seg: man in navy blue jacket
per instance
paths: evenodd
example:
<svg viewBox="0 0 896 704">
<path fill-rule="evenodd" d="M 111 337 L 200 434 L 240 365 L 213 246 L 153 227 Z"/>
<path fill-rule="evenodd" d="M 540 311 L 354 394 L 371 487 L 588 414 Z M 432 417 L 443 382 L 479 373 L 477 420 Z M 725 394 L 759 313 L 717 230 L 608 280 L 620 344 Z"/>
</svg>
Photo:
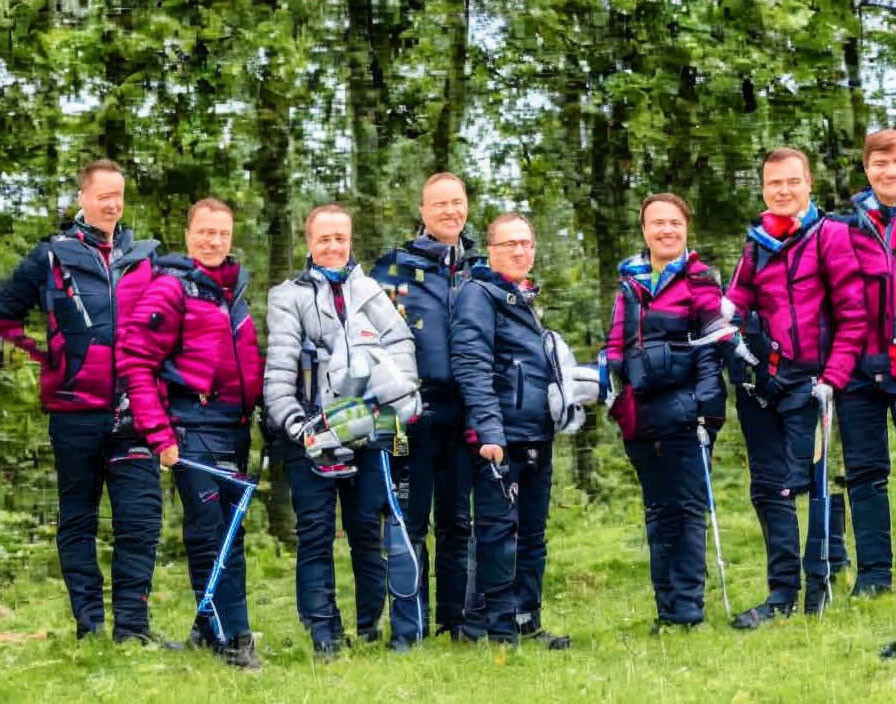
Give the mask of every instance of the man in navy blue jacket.
<svg viewBox="0 0 896 704">
<path fill-rule="evenodd" d="M 476 259 L 473 240 L 466 236 L 467 200 L 464 184 L 457 176 L 446 172 L 432 175 L 423 186 L 420 209 L 424 234 L 381 257 L 370 274 L 390 295 L 414 334 L 423 405 L 422 416 L 408 427 L 410 453 L 403 467 L 394 466 L 400 473 L 400 490 L 408 531 L 423 569 L 419 588 L 423 603 L 424 635 L 428 634 L 428 559 L 425 542 L 434 494 L 436 598 L 436 623 L 454 639 L 459 639 L 467 587 L 467 551 L 470 538 L 470 496 L 473 468 L 463 440 L 463 410 L 460 395 L 452 375 L 449 354 L 449 298 L 460 280 L 467 276 L 471 262 Z M 396 597 L 391 600 L 393 629 L 392 646 L 401 650 L 413 642 L 399 632 L 416 633 L 414 625 L 419 616 L 416 596 L 410 598 Z"/>
<path fill-rule="evenodd" d="M 461 285 L 451 314 L 451 363 L 466 406 L 467 439 L 475 453 L 474 486 L 477 603 L 467 610 L 464 634 L 473 639 L 486 635 L 496 642 L 517 642 L 520 636 L 537 638 L 553 649 L 569 648 L 569 636 L 554 636 L 541 629 L 541 593 L 546 560 L 545 533 L 550 496 L 554 426 L 548 404 L 548 386 L 557 380 L 545 348 L 545 335 L 532 304 L 538 291 L 526 279 L 535 261 L 535 236 L 531 224 L 519 214 L 502 214 L 489 226 L 487 239 L 489 264 L 472 267 L 470 279 Z"/>
</svg>

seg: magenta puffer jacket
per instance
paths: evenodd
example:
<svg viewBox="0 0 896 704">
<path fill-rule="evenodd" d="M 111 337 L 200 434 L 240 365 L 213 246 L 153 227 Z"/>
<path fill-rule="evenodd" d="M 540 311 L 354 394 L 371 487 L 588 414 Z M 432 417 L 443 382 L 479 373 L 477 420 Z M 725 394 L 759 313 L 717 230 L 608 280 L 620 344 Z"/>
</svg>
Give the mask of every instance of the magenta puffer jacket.
<svg viewBox="0 0 896 704">
<path fill-rule="evenodd" d="M 726 391 L 721 375 L 720 361 L 715 344 L 693 346 L 690 341 L 723 332 L 727 327 L 721 313 L 721 290 L 714 272 L 699 260 L 697 252 L 690 252 L 667 266 L 654 287 L 649 260 L 644 254 L 625 260 L 620 266 L 620 290 L 616 298 L 606 348 L 608 364 L 622 376 L 623 387 L 609 412 L 619 424 L 624 440 L 649 439 L 671 436 L 695 427 L 700 416 L 713 429 L 718 429 L 724 421 Z"/>
<path fill-rule="evenodd" d="M 858 379 L 885 381 L 892 387 L 892 378 L 896 376 L 896 331 L 894 327 L 896 312 L 896 260 L 894 256 L 896 219 L 886 219 L 883 214 L 884 207 L 880 205 L 871 189 L 867 189 L 851 198 L 855 209 L 852 214 L 840 218 L 849 226 L 850 239 L 859 265 L 864 287 L 864 298 L 870 333 L 865 337 L 863 350 L 854 375 Z"/>
<path fill-rule="evenodd" d="M 113 349 L 118 332 L 118 318 L 125 316 L 151 277 L 151 260 L 159 243 L 153 240 L 135 241 L 130 230 L 118 226 L 112 241 L 80 218 L 62 232 L 43 241 L 23 260 L 9 279 L 0 285 L 0 338 L 9 340 L 41 364 L 40 395 L 43 408 L 52 413 L 113 410 L 118 402 Z M 24 322 L 29 311 L 36 306 L 47 313 L 47 351 L 25 333 Z"/>
<path fill-rule="evenodd" d="M 726 294 L 742 317 L 750 310 L 756 311 L 781 360 L 775 367 L 791 368 L 809 375 L 821 375 L 819 379 L 841 390 L 849 380 L 868 332 L 862 279 L 847 227 L 844 223 L 823 216 L 812 224 L 782 240 L 779 251 L 773 251 L 754 239 L 749 237 Z"/>
<path fill-rule="evenodd" d="M 168 404 L 158 382 L 165 381 L 169 398 L 188 396 L 197 400 L 201 406 L 210 405 L 232 409 L 234 421 L 244 425 L 261 397 L 264 361 L 259 349 L 256 330 L 244 297 L 248 277 L 237 263 L 229 260 L 216 269 L 206 269 L 190 258 L 176 255 L 159 258 L 156 263 L 156 276 L 137 302 L 122 329 L 118 347 L 118 372 L 125 382 L 136 429 L 157 453 L 177 443 L 172 425 L 192 419 L 170 417 Z"/>
</svg>

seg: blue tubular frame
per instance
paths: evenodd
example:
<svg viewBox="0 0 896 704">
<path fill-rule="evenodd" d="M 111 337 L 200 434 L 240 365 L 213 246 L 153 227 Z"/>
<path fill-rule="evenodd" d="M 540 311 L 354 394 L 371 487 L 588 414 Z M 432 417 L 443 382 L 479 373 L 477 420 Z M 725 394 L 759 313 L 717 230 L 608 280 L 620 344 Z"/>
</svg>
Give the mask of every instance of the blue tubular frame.
<svg viewBox="0 0 896 704">
<path fill-rule="evenodd" d="M 386 491 L 386 495 L 393 521 L 399 529 L 401 539 L 404 543 L 413 566 L 415 590 L 409 594 L 393 594 L 400 598 L 416 598 L 417 616 L 417 642 L 422 641 L 424 630 L 422 604 L 420 592 L 420 581 L 421 571 L 416 552 L 407 530 L 403 515 L 393 485 L 391 470 L 391 465 L 388 452 L 384 450 L 379 450 L 380 467 Z M 388 532 L 390 528 L 387 524 L 386 528 Z"/>
<path fill-rule="evenodd" d="M 231 472 L 186 459 L 179 459 L 178 464 L 183 467 L 205 472 L 243 487 L 243 493 L 232 515 L 205 587 L 202 598 L 197 608 L 197 615 L 207 616 L 211 621 L 216 638 L 221 645 L 227 643 L 220 617 L 214 604 L 215 593 L 238 530 L 246 514 L 254 492 L 257 487 L 257 482 L 237 472 Z"/>
</svg>

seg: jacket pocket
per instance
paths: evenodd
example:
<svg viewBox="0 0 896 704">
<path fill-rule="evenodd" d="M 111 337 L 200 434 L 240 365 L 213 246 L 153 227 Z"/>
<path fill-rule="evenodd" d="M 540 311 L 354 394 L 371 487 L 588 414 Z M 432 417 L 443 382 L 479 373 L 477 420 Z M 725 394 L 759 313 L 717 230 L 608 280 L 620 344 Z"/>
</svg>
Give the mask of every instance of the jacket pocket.
<svg viewBox="0 0 896 704">
<path fill-rule="evenodd" d="M 635 392 L 641 394 L 679 386 L 688 382 L 692 377 L 695 365 L 691 349 L 684 344 L 679 348 L 662 341 L 646 342 L 641 348 L 634 348 L 626 352 L 625 359 L 627 376 Z"/>
</svg>

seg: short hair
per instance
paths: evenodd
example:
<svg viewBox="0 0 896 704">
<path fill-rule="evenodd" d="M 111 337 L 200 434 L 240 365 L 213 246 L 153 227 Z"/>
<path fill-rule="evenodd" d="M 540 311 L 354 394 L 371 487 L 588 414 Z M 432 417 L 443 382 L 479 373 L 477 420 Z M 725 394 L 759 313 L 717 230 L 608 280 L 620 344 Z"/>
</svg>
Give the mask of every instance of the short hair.
<svg viewBox="0 0 896 704">
<path fill-rule="evenodd" d="M 486 234 L 486 244 L 489 245 L 493 244 L 494 235 L 498 226 L 516 221 L 520 221 L 526 224 L 532 236 L 534 242 L 535 236 L 534 228 L 530 220 L 521 214 L 516 212 L 508 212 L 500 215 L 493 219 L 488 226 Z"/>
<path fill-rule="evenodd" d="M 206 197 L 194 203 L 190 208 L 187 215 L 187 228 L 189 228 L 196 213 L 201 209 L 207 209 L 213 212 L 226 212 L 233 219 L 233 211 L 226 203 L 219 199 L 212 197 Z"/>
<path fill-rule="evenodd" d="M 424 184 L 421 190 L 421 205 L 423 200 L 423 194 L 428 187 L 440 181 L 447 180 L 454 181 L 460 185 L 465 195 L 467 194 L 465 184 L 462 179 L 450 172 L 437 172 L 429 177 Z"/>
<path fill-rule="evenodd" d="M 790 158 L 796 158 L 802 163 L 805 173 L 811 177 L 811 169 L 808 157 L 803 151 L 794 148 L 786 147 L 776 147 L 767 152 L 762 163 L 763 168 L 767 163 L 778 163 Z"/>
<path fill-rule="evenodd" d="M 872 153 L 878 151 L 889 151 L 896 148 L 896 129 L 890 128 L 886 128 L 868 135 L 865 139 L 863 149 L 863 164 L 866 168 Z"/>
<path fill-rule="evenodd" d="M 665 202 L 676 206 L 681 212 L 689 226 L 692 219 L 692 212 L 690 207 L 686 201 L 681 197 L 672 193 L 658 193 L 650 195 L 643 201 L 640 209 L 639 218 L 640 223 L 643 229 L 645 222 L 644 218 L 647 208 L 652 204 L 658 202 Z"/>
<path fill-rule="evenodd" d="M 352 217 L 348 210 L 342 206 L 336 203 L 328 203 L 330 204 L 321 205 L 314 208 L 307 215 L 304 222 L 304 231 L 306 239 L 310 236 L 311 226 L 318 216 L 326 213 L 339 214 L 345 215 L 351 221 Z"/>
<path fill-rule="evenodd" d="M 94 173 L 98 171 L 107 171 L 117 173 L 124 177 L 124 172 L 121 166 L 116 162 L 110 159 L 104 158 L 89 162 L 80 169 L 78 173 L 78 177 L 79 189 L 83 190 L 90 181 Z"/>
</svg>

